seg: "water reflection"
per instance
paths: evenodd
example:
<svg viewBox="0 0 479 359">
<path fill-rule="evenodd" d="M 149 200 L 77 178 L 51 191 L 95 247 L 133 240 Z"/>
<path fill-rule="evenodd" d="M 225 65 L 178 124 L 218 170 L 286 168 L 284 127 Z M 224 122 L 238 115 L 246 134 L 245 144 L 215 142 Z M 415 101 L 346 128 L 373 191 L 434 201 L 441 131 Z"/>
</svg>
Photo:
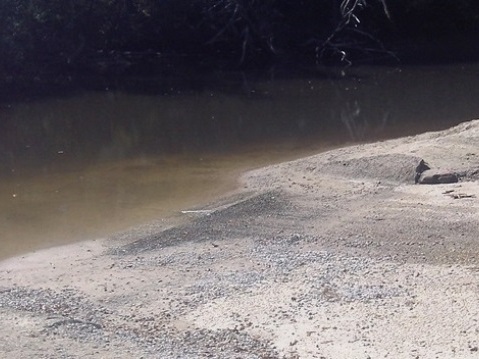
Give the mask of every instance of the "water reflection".
<svg viewBox="0 0 479 359">
<path fill-rule="evenodd" d="M 86 92 L 75 96 L 0 105 L 0 224 L 2 231 L 0 242 L 0 257 L 39 247 L 103 235 L 132 225 L 167 216 L 196 203 L 210 199 L 234 187 L 234 174 L 245 169 L 348 143 L 376 140 L 444 128 L 475 117 L 479 114 L 479 84 L 477 77 L 478 65 L 464 67 L 391 69 L 387 68 L 355 69 L 345 76 L 330 78 L 262 79 L 254 82 L 244 78 L 235 86 L 226 86 L 229 91 L 219 91 L 217 87 L 209 88 L 207 80 L 197 90 L 173 88 L 166 94 L 157 95 L 132 91 L 119 91 Z M 225 83 L 234 81 L 226 76 Z"/>
</svg>

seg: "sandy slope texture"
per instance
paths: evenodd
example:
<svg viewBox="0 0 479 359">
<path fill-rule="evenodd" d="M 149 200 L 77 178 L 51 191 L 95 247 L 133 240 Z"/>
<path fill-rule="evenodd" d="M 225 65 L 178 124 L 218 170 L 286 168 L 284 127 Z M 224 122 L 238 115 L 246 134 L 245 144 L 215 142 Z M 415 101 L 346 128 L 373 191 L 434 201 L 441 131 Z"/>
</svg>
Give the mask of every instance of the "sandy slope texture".
<svg viewBox="0 0 479 359">
<path fill-rule="evenodd" d="M 121 237 L 55 248 L 0 262 L 0 352 L 7 358 L 394 358 L 473 358 L 479 356 L 479 214 L 479 121 L 471 121 L 446 131 L 340 149 L 295 161 L 268 167 L 245 174 L 237 193 L 204 207 L 183 224 L 169 228 L 140 228 Z M 414 169 L 421 158 L 434 165 L 458 172 L 462 180 L 457 184 L 414 185 Z"/>
</svg>

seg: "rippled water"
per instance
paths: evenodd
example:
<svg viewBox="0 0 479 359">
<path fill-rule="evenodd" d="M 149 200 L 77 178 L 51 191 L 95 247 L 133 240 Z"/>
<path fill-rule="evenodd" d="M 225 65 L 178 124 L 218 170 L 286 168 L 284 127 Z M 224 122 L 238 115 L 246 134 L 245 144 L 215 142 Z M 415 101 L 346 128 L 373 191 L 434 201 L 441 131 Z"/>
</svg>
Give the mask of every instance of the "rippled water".
<svg viewBox="0 0 479 359">
<path fill-rule="evenodd" d="M 258 76 L 250 78 L 243 74 L 216 74 L 201 78 L 196 86 L 181 86 L 181 82 L 151 90 L 149 84 L 162 79 L 138 79 L 133 86 L 118 86 L 115 90 L 77 91 L 74 95 L 2 104 L 0 110 L 0 259 L 34 249 L 75 241 L 105 236 L 138 224 L 179 215 L 179 211 L 210 200 L 234 188 L 237 175 L 244 170 L 321 151 L 346 144 L 383 139 L 446 128 L 479 115 L 479 65 L 413 68 L 369 68 L 338 71 L 327 76 Z"/>
</svg>

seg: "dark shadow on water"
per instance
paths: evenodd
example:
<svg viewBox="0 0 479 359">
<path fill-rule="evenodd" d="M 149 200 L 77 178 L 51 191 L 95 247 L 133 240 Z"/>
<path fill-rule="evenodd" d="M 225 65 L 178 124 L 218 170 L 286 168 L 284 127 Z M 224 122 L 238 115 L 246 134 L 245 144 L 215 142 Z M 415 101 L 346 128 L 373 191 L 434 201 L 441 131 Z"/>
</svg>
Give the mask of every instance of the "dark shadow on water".
<svg viewBox="0 0 479 359">
<path fill-rule="evenodd" d="M 444 128 L 475 117 L 479 111 L 479 84 L 477 80 L 478 65 L 467 66 L 410 68 L 359 68 L 332 72 L 327 76 L 297 76 L 293 74 L 223 73 L 171 75 L 159 78 L 125 78 L 113 87 L 111 81 L 93 91 L 78 85 L 75 95 L 58 96 L 50 99 L 7 103 L 0 106 L 0 169 L 2 174 L 23 163 L 42 166 L 56 161 L 59 157 L 74 162 L 152 155 L 209 152 L 232 153 L 245 146 L 284 141 L 340 143 L 370 141 Z"/>
</svg>

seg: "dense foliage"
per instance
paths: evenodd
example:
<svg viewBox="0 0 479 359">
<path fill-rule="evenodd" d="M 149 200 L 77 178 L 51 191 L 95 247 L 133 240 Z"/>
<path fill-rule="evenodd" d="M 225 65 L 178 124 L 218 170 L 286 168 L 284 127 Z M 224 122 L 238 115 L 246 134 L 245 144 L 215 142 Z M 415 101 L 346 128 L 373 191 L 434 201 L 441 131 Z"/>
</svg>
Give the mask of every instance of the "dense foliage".
<svg viewBox="0 0 479 359">
<path fill-rule="evenodd" d="M 359 59 L 393 58 L 398 44 L 418 40 L 425 44 L 430 40 L 439 47 L 442 38 L 454 42 L 478 30 L 479 16 L 479 2 L 471 0 L 405 0 L 401 1 L 379 0 L 1 0 L 0 5 L 0 74 L 3 80 L 17 76 L 32 77 L 52 72 L 88 70 L 121 72 L 135 67 L 144 68 L 145 63 L 154 63 L 172 56 L 194 56 L 196 61 L 215 66 L 236 67 L 257 67 L 276 62 L 307 61 L 317 63 L 331 63 L 347 65 Z"/>
</svg>

